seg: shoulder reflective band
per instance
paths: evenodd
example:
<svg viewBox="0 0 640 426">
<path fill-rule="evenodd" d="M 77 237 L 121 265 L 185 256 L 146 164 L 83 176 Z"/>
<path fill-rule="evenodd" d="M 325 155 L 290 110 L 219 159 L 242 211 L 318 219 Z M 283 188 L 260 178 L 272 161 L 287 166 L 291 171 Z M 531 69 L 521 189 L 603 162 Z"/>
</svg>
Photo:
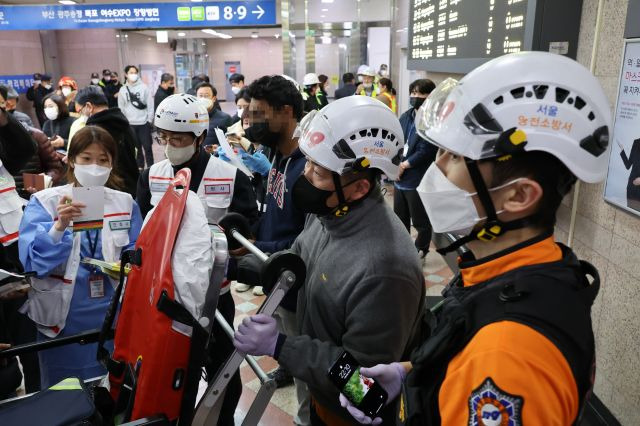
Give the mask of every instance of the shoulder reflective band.
<svg viewBox="0 0 640 426">
<path fill-rule="evenodd" d="M 51 390 L 81 390 L 82 388 L 81 384 L 77 378 L 68 378 L 63 380 L 55 385 L 49 388 Z"/>
</svg>

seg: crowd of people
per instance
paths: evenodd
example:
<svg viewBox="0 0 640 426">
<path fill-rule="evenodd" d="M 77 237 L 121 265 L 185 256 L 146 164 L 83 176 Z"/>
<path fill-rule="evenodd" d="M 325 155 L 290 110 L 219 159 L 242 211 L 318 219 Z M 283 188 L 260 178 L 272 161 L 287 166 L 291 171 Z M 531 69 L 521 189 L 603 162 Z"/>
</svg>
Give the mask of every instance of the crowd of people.
<svg viewBox="0 0 640 426">
<path fill-rule="evenodd" d="M 556 211 L 577 178 L 593 183 L 604 178 L 611 113 L 600 83 L 585 68 L 563 56 L 531 51 L 494 59 L 458 81 L 448 79 L 436 86 L 430 79 L 418 79 L 409 85 L 410 108 L 398 117 L 396 92 L 385 65 L 377 73 L 365 65 L 346 75 L 331 101 L 327 75 L 306 74 L 301 85 L 286 75 L 261 76 L 247 85 L 241 73 L 229 76 L 237 111 L 232 117 L 221 110 L 216 88 L 205 74 L 194 76 L 188 93 L 175 93 L 174 77 L 164 73 L 155 91 L 141 81 L 137 65 L 126 66 L 123 85 L 111 70 L 93 74 L 90 85 L 81 89 L 71 77 L 62 77 L 55 89 L 48 75 L 36 74 L 27 98 L 32 100 L 41 131 L 15 110 L 14 89 L 0 86 L 0 169 L 2 269 L 33 273 L 29 289 L 7 293 L 0 304 L 0 348 L 31 341 L 46 341 L 99 327 L 115 288 L 114 279 L 79 259 L 88 258 L 117 262 L 121 252 L 134 247 L 141 230 L 179 169 L 191 169 L 190 189 L 200 199 L 208 223 L 217 223 L 229 211 L 242 215 L 251 229 L 250 241 L 266 254 L 290 249 L 306 262 L 305 285 L 288 292 L 273 316 L 260 314 L 246 317 L 231 340 L 217 324 L 213 329 L 205 376 L 210 381 L 234 348 L 251 355 L 274 357 L 280 366 L 270 373 L 280 387 L 294 384 L 298 406 L 295 425 L 412 424 L 484 424 L 482 418 L 505 424 L 572 424 L 577 420 L 591 387 L 594 346 L 589 310 L 597 293 L 597 272 L 553 239 Z M 96 360 L 96 345 L 70 345 L 23 356 L 0 363 L 0 398 L 13 396 L 24 372 L 27 393 L 50 387 L 66 377 L 93 378 L 107 372 Z M 422 263 L 431 250 L 432 230 L 458 235 L 457 242 L 439 251 L 449 253 L 465 243 L 468 249 L 460 259 L 460 273 L 444 292 L 445 303 L 426 310 Z M 362 367 L 360 374 L 377 382 L 387 394 L 386 405 L 371 417 L 332 383 L 327 372 L 346 350 Z M 231 324 L 236 310 L 229 286 L 259 295 L 271 292 L 260 279 L 261 260 L 243 247 L 229 251 L 231 256 L 217 308 Z M 73 197 L 79 187 L 99 188 L 104 200 L 104 223 L 101 229 L 75 229 L 87 206 Z M 518 117 L 534 114 L 540 104 L 554 105 L 560 117 L 572 117 L 573 133 L 527 126 Z M 227 388 L 218 424 L 231 426 L 243 387 L 238 371 Z M 232 165 L 215 132 L 221 129 L 251 176 Z M 50 176 L 49 188 L 20 187 L 23 172 Z M 553 93 L 559 88 L 586 101 L 582 112 Z M 392 181 L 393 208 L 384 201 L 383 182 Z M 164 147 L 165 159 L 153 158 L 153 142 Z"/>
</svg>

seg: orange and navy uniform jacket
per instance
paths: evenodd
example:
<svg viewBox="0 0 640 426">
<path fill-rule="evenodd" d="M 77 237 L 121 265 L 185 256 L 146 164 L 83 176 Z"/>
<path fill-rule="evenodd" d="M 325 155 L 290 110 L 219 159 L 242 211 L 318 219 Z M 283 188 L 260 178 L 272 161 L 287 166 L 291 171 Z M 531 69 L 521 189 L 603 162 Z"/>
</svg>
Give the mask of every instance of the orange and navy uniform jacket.
<svg viewBox="0 0 640 426">
<path fill-rule="evenodd" d="M 438 403 L 442 425 L 571 425 L 577 417 L 580 399 L 576 382 L 569 364 L 559 349 L 545 336 L 527 325 L 511 321 L 499 321 L 487 325 L 480 329 L 462 350 L 449 363 L 439 391 Z M 551 236 L 535 243 L 497 258 L 459 264 L 464 287 L 477 285 L 521 267 L 559 261 L 562 257 L 562 251 Z"/>
</svg>

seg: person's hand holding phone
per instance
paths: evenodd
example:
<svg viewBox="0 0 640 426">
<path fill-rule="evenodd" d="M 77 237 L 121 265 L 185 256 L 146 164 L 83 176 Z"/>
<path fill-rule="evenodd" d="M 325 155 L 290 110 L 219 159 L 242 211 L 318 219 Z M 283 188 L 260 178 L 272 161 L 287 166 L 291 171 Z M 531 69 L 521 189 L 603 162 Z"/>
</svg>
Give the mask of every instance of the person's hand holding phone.
<svg viewBox="0 0 640 426">
<path fill-rule="evenodd" d="M 402 384 L 405 378 L 407 373 L 404 367 L 398 361 L 390 364 L 379 364 L 370 368 L 361 368 L 359 373 L 364 376 L 372 379 L 376 382 L 386 391 L 388 396 L 387 403 L 394 400 L 400 393 L 402 388 Z M 340 393 L 339 399 L 341 406 L 347 410 L 355 420 L 362 424 L 378 425 L 382 423 L 382 419 L 378 417 L 372 418 L 368 416 L 354 405 L 343 393 Z"/>
<path fill-rule="evenodd" d="M 65 194 L 60 201 L 57 207 L 58 216 L 58 220 L 55 222 L 54 226 L 57 231 L 62 232 L 69 226 L 71 221 L 75 218 L 79 217 L 83 214 L 81 209 L 86 207 L 84 204 L 76 202 L 72 202 L 71 198 L 66 195 Z"/>
</svg>

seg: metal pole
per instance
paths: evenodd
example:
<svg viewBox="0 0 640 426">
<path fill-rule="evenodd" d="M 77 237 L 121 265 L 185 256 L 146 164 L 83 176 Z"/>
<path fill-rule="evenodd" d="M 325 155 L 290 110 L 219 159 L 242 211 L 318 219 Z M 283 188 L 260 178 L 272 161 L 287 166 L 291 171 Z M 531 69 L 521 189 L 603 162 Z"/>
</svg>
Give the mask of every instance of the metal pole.
<svg viewBox="0 0 640 426">
<path fill-rule="evenodd" d="M 252 356 L 246 354 L 245 359 L 251 367 L 262 383 L 266 382 L 269 378 Z M 228 323 L 219 311 L 216 311 L 215 317 L 218 322 L 222 328 L 232 341 L 234 336 L 234 331 L 230 324 Z"/>
<path fill-rule="evenodd" d="M 237 230 L 232 230 L 231 233 L 234 238 L 239 242 L 248 250 L 252 253 L 256 255 L 262 262 L 267 262 L 268 256 L 254 245 L 254 244 L 243 236 Z"/>
</svg>

